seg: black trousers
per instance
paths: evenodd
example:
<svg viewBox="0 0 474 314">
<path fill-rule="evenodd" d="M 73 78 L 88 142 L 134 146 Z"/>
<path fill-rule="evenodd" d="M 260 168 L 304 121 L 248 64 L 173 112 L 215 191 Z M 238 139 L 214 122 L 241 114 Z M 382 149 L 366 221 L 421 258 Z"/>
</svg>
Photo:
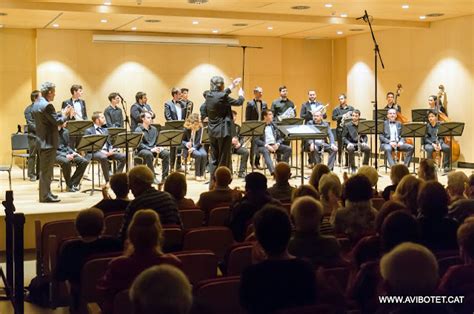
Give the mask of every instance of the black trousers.
<svg viewBox="0 0 474 314">
<path fill-rule="evenodd" d="M 137 156 L 141 157 L 150 170 L 155 174 L 154 169 L 154 158 L 157 157 L 161 159 L 162 159 L 162 182 L 168 176 L 169 172 L 170 153 L 169 150 L 165 149 L 161 149 L 159 153 L 159 154 L 151 152 L 152 151 L 145 149 L 143 149 L 138 152 Z"/>
<path fill-rule="evenodd" d="M 89 162 L 88 160 L 80 156 L 76 155 L 72 160 L 68 160 L 66 156 L 56 156 L 56 162 L 60 164 L 66 184 L 68 188 L 79 185 L 85 171 Z M 74 173 L 71 178 L 71 167 L 73 162 L 76 166 L 76 169 Z"/>
<path fill-rule="evenodd" d="M 50 197 L 51 193 L 51 187 L 50 187 L 52 179 L 53 173 L 53 169 L 56 158 L 56 148 L 50 148 L 48 149 L 41 149 L 39 154 L 40 158 L 40 162 L 39 164 L 40 168 L 39 189 L 39 200 L 43 201 Z"/>
<path fill-rule="evenodd" d="M 28 139 L 29 155 L 27 162 L 28 175 L 29 179 L 36 178 L 39 171 L 39 154 L 40 144 L 38 138 L 33 134 L 28 134 Z"/>
<path fill-rule="evenodd" d="M 221 137 L 217 138 L 213 137 L 210 137 L 211 155 L 211 181 L 213 180 L 215 169 L 216 171 L 217 167 L 224 166 L 232 170 L 232 158 L 231 160 L 232 152 L 232 136 L 227 136 L 225 137 Z"/>
<path fill-rule="evenodd" d="M 101 151 L 97 152 L 95 152 L 93 157 L 90 153 L 86 156 L 86 159 L 91 160 L 91 159 L 96 160 L 101 164 L 102 171 L 106 182 L 109 182 L 110 178 L 110 174 L 109 173 L 110 169 L 109 160 L 117 160 L 117 167 L 116 172 L 120 173 L 121 172 L 122 172 L 125 166 L 126 161 L 125 160 L 125 154 L 121 153 L 115 153 L 111 155 L 108 157 Z"/>
<path fill-rule="evenodd" d="M 241 157 L 239 169 L 239 174 L 245 174 L 248 160 L 249 156 L 249 152 L 248 149 L 242 146 L 238 148 L 240 149 L 233 149 L 233 154 L 236 154 L 240 156 Z"/>
</svg>

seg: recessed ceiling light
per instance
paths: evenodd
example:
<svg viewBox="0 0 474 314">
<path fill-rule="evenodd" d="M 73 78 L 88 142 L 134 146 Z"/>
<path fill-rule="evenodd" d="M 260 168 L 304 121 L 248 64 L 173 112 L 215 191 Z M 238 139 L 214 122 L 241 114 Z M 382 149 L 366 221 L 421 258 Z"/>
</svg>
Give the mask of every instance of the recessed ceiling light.
<svg viewBox="0 0 474 314">
<path fill-rule="evenodd" d="M 211 31 L 213 32 L 211 33 L 217 33 L 220 31 L 216 29 L 215 29 Z"/>
<path fill-rule="evenodd" d="M 56 24 L 52 24 L 52 27 L 57 28 L 59 27 L 59 24 L 55 23 Z"/>
<path fill-rule="evenodd" d="M 231 25 L 238 27 L 244 27 L 249 25 L 245 23 L 236 23 Z"/>
<path fill-rule="evenodd" d="M 104 5 L 108 5 L 108 6 L 112 5 L 112 2 L 110 1 L 106 1 L 105 0 Z"/>
<path fill-rule="evenodd" d="M 310 8 L 310 6 L 302 5 L 298 5 L 296 6 L 292 6 L 291 9 L 296 10 L 306 10 Z"/>
<path fill-rule="evenodd" d="M 192 21 L 193 26 L 194 25 L 198 25 L 199 23 L 199 21 Z"/>
<path fill-rule="evenodd" d="M 132 32 L 133 31 L 137 30 L 137 27 L 133 26 L 135 27 L 131 27 Z"/>
<path fill-rule="evenodd" d="M 340 17 L 344 18 L 348 17 L 348 14 L 344 13 L 342 13 L 341 12 Z"/>
<path fill-rule="evenodd" d="M 158 19 L 147 19 L 145 20 L 144 21 L 144 22 L 149 23 L 158 23 L 162 21 Z"/>
<path fill-rule="evenodd" d="M 419 19 L 423 19 L 422 20 L 426 19 L 426 16 L 424 15 L 420 16 L 419 15 Z"/>
<path fill-rule="evenodd" d="M 343 31 L 337 31 L 338 36 L 339 35 L 342 35 L 343 33 Z"/>
<path fill-rule="evenodd" d="M 100 22 L 102 23 L 106 23 L 109 21 L 106 19 L 101 19 Z"/>
<path fill-rule="evenodd" d="M 328 3 L 324 5 L 326 8 L 331 8 L 334 6 L 332 4 Z"/>
<path fill-rule="evenodd" d="M 2 24 L 0 24 L 0 28 L 3 28 L 5 26 Z"/>
<path fill-rule="evenodd" d="M 403 5 L 402 6 L 403 9 L 408 9 L 409 7 L 409 5 L 407 4 L 405 4 Z"/>
<path fill-rule="evenodd" d="M 273 26 L 268 26 L 267 29 L 269 30 L 273 30 Z"/>
</svg>

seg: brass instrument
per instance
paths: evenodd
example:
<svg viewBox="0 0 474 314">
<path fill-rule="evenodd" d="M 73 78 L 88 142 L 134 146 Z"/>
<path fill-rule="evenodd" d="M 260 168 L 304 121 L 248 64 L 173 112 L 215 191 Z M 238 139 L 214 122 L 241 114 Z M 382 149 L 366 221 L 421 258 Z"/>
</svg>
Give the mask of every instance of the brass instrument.
<svg viewBox="0 0 474 314">
<path fill-rule="evenodd" d="M 185 114 L 185 118 L 183 119 L 186 119 L 191 115 L 193 111 L 193 107 L 194 105 L 192 101 L 186 101 L 188 102 L 184 103 L 186 107 L 185 110 L 186 108 Z"/>
<path fill-rule="evenodd" d="M 345 124 L 346 120 L 350 120 L 352 117 L 352 111 L 349 111 L 343 115 L 341 119 L 341 122 L 339 123 L 339 127 L 343 128 Z"/>
<path fill-rule="evenodd" d="M 281 121 L 285 119 L 291 118 L 295 118 L 296 115 L 295 110 L 293 107 L 290 107 L 286 109 L 281 115 L 277 116 L 278 121 Z"/>
<path fill-rule="evenodd" d="M 329 105 L 330 104 L 325 104 L 327 105 L 324 105 L 313 111 L 312 112 L 311 110 L 312 114 L 319 112 L 324 115 L 326 113 L 326 109 Z"/>
</svg>

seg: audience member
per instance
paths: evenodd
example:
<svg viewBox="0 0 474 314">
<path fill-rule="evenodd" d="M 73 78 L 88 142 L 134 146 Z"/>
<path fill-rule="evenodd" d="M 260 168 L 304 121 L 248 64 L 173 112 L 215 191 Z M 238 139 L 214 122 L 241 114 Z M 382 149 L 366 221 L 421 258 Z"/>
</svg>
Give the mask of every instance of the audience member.
<svg viewBox="0 0 474 314">
<path fill-rule="evenodd" d="M 116 213 L 123 213 L 127 207 L 129 205 L 130 201 L 128 197 L 129 192 L 128 175 L 125 173 L 118 173 L 111 176 L 109 183 L 110 187 L 115 195 L 115 198 L 112 198 L 108 192 L 108 187 L 106 184 L 102 189 L 103 199 L 92 207 L 99 208 L 103 212 L 105 216 Z"/>
<path fill-rule="evenodd" d="M 122 251 L 122 243 L 115 238 L 102 236 L 104 225 L 104 216 L 101 210 L 94 208 L 90 208 L 79 212 L 75 220 L 75 226 L 76 230 L 79 235 L 79 239 L 68 241 L 62 246 L 58 257 L 54 275 L 55 279 L 61 281 L 68 281 L 71 286 L 72 308 L 77 309 L 79 305 L 80 277 L 81 270 L 88 258 L 96 254 L 102 253 Z"/>
<path fill-rule="evenodd" d="M 374 232 L 374 223 L 377 213 L 377 211 L 371 206 L 371 199 L 373 195 L 371 184 L 368 178 L 362 175 L 356 175 L 349 178 L 347 182 L 344 185 L 343 193 L 345 200 L 345 206 L 337 210 L 335 216 L 334 225 L 336 233 L 344 233 L 355 243 L 363 236 Z"/>
<path fill-rule="evenodd" d="M 221 206 L 229 206 L 234 202 L 242 198 L 242 194 L 240 190 L 231 189 L 229 186 L 232 181 L 232 173 L 226 166 L 222 166 L 217 168 L 214 174 L 215 178 L 215 186 L 213 190 L 201 193 L 197 205 L 199 207 L 204 211 L 206 217 L 208 217 L 211 210 L 214 208 Z"/>
<path fill-rule="evenodd" d="M 380 231 L 382 250 L 384 252 L 388 252 L 398 245 L 404 242 L 412 242 L 416 243 L 419 242 L 419 234 L 418 225 L 416 220 L 408 211 L 402 210 L 398 210 L 389 214 L 385 219 L 381 227 L 381 231 Z"/>
<path fill-rule="evenodd" d="M 448 216 L 456 220 L 461 223 L 468 217 L 474 214 L 474 174 L 471 174 L 469 178 L 469 182 L 465 183 L 464 192 L 466 199 L 460 199 L 451 204 L 449 208 Z"/>
<path fill-rule="evenodd" d="M 273 206 L 268 206 L 255 214 L 254 223 L 257 240 L 268 258 L 264 261 L 248 267 L 241 276 L 240 297 L 241 306 L 249 313 L 273 313 L 280 309 L 309 305 L 315 303 L 316 291 L 316 280 L 312 266 L 308 262 L 295 258 L 288 253 L 288 244 L 291 234 L 291 224 L 288 215 L 283 209 Z"/>
<path fill-rule="evenodd" d="M 424 181 L 430 181 L 435 180 L 433 181 L 438 181 L 437 174 L 437 167 L 435 161 L 432 159 L 422 159 L 419 164 L 418 173 L 418 178 Z"/>
<path fill-rule="evenodd" d="M 166 179 L 164 185 L 164 191 L 170 193 L 176 201 L 178 206 L 178 210 L 189 209 L 196 208 L 196 205 L 192 199 L 185 198 L 187 191 L 187 185 L 186 178 L 183 173 L 176 172 L 172 172 Z"/>
<path fill-rule="evenodd" d="M 367 165 L 364 165 L 358 169 L 357 174 L 363 175 L 367 177 L 369 180 L 372 186 L 373 190 L 373 196 L 375 197 L 379 197 L 379 193 L 376 188 L 378 181 L 379 174 L 375 168 Z"/>
<path fill-rule="evenodd" d="M 392 184 L 387 186 L 383 191 L 382 193 L 382 197 L 387 201 L 391 198 L 392 193 L 394 193 L 397 187 L 397 186 L 404 176 L 409 175 L 409 169 L 403 164 L 396 164 L 391 167 L 390 173 L 390 177 Z"/>
<path fill-rule="evenodd" d="M 288 249 L 290 254 L 302 258 L 308 259 L 315 265 L 330 266 L 339 260 L 340 256 L 340 250 L 338 242 L 334 236 L 330 236 L 322 235 L 320 231 L 320 225 L 323 215 L 323 209 L 321 203 L 308 196 L 303 196 L 294 201 L 291 207 L 291 216 L 295 225 L 295 231 L 289 242 Z"/>
<path fill-rule="evenodd" d="M 342 186 L 338 176 L 333 173 L 329 173 L 322 176 L 319 182 L 320 199 L 323 207 L 323 216 L 321 224 L 320 229 L 321 234 L 334 235 L 334 229 L 332 225 L 334 224 L 336 210 L 340 207 L 340 203 L 342 190 Z"/>
<path fill-rule="evenodd" d="M 245 195 L 241 200 L 234 202 L 231 206 L 231 214 L 229 226 L 233 233 L 234 239 L 239 242 L 244 240 L 247 226 L 249 225 L 255 213 L 267 204 L 272 203 L 270 204 L 282 205 L 279 201 L 271 197 L 267 190 L 267 179 L 263 174 L 255 172 L 248 174 L 245 178 Z"/>
<path fill-rule="evenodd" d="M 129 205 L 125 211 L 124 220 L 119 236 L 122 242 L 125 240 L 126 234 L 130 221 L 135 213 L 136 212 L 141 209 L 152 209 L 159 214 L 161 223 L 165 225 L 170 224 L 174 224 L 181 225 L 181 221 L 178 210 L 177 203 L 169 193 L 156 190 L 152 185 L 154 181 L 154 176 L 151 170 L 145 166 L 137 166 L 130 170 L 128 175 L 130 188 L 135 198 Z"/>
<path fill-rule="evenodd" d="M 283 203 L 290 202 L 292 194 L 295 188 L 289 185 L 289 180 L 291 177 L 291 170 L 289 165 L 285 162 L 279 162 L 276 166 L 274 172 L 274 176 L 276 183 L 272 187 L 268 188 L 268 191 L 273 198 L 277 199 Z"/>
<path fill-rule="evenodd" d="M 163 231 L 159 216 L 154 210 L 148 209 L 140 210 L 135 213 L 128 229 L 127 248 L 125 254 L 112 260 L 109 265 L 104 276 L 99 282 L 97 288 L 104 296 L 104 301 L 102 305 L 102 313 L 107 314 L 113 312 L 113 301 L 116 294 L 121 291 L 129 288 L 136 277 L 143 271 L 155 265 L 164 264 L 170 264 L 175 266 L 181 268 L 181 261 L 173 255 L 169 254 L 163 254 L 161 249 L 163 242 Z M 143 167 L 149 170 L 145 165 Z"/>
<path fill-rule="evenodd" d="M 418 202 L 417 200 L 419 192 L 423 185 L 423 181 L 419 179 L 412 175 L 408 175 L 404 177 L 399 183 L 393 195 L 392 199 L 401 203 L 405 205 L 405 206 L 414 216 L 418 216 Z"/>
<path fill-rule="evenodd" d="M 441 184 L 435 181 L 431 181 L 425 183 L 421 189 L 418 197 L 419 211 L 420 215 L 418 219 L 421 234 L 421 243 L 432 250 L 448 250 L 457 249 L 456 232 L 458 226 L 457 222 L 452 219 L 447 217 L 449 197 L 447 193 Z"/>
<path fill-rule="evenodd" d="M 319 200 L 320 199 L 320 195 L 318 191 L 312 186 L 307 184 L 303 184 L 293 190 L 291 201 L 292 202 L 298 198 L 298 197 L 305 196 L 310 196 L 314 198 L 315 200 Z"/>
<path fill-rule="evenodd" d="M 465 173 L 460 171 L 449 172 L 448 176 L 447 185 L 446 189 L 448 193 L 450 200 L 450 204 L 452 204 L 459 200 L 466 199 L 464 195 L 465 187 L 469 183 L 469 179 Z"/>
<path fill-rule="evenodd" d="M 319 193 L 319 181 L 324 174 L 329 173 L 330 173 L 330 170 L 328 166 L 324 164 L 320 163 L 322 164 L 317 164 L 312 170 L 312 172 L 309 180 L 309 184 L 312 185 Z"/>
<path fill-rule="evenodd" d="M 179 269 L 169 265 L 154 266 L 142 272 L 134 281 L 130 289 L 129 294 L 134 314 L 154 314 L 158 313 L 175 314 L 185 314 L 190 313 L 193 301 L 192 291 L 192 287 L 187 278 Z"/>
</svg>

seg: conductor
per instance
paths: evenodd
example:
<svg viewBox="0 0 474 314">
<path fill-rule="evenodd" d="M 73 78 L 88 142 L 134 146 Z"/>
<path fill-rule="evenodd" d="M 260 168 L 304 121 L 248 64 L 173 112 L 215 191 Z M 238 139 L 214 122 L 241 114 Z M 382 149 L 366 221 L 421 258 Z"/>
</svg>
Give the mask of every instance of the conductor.
<svg viewBox="0 0 474 314">
<path fill-rule="evenodd" d="M 211 163 L 211 179 L 213 176 L 214 172 L 217 167 L 224 166 L 231 169 L 232 143 L 232 137 L 236 134 L 233 134 L 235 129 L 233 120 L 233 116 L 231 106 L 241 106 L 244 101 L 244 93 L 242 88 L 239 89 L 239 99 L 234 99 L 229 96 L 231 92 L 240 82 L 242 78 L 236 78 L 228 88 L 224 89 L 224 79 L 219 76 L 213 76 L 210 81 L 210 90 L 206 95 L 205 105 L 208 116 L 208 132 L 210 141 L 212 158 Z"/>
</svg>

